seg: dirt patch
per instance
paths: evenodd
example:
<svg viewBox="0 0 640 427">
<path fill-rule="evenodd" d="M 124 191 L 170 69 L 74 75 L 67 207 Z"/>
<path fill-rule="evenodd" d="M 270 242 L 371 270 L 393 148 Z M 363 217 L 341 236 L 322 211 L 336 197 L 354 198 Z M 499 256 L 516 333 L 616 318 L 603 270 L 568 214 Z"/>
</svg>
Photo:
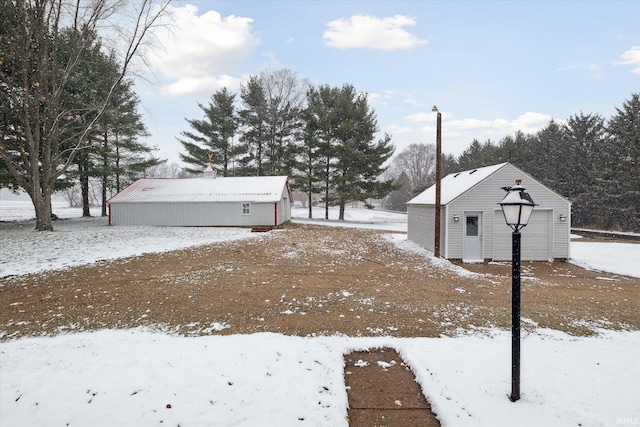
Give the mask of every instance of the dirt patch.
<svg viewBox="0 0 640 427">
<path fill-rule="evenodd" d="M 353 352 L 345 356 L 345 383 L 348 393 L 348 411 L 349 425 L 353 427 L 388 426 L 406 426 L 439 427 L 440 423 L 433 412 L 414 376 L 399 354 L 394 349 L 384 348 L 361 352 Z"/>
<path fill-rule="evenodd" d="M 189 335 L 273 332 L 294 335 L 398 336 L 402 337 L 451 335 L 457 331 L 489 327 L 509 328 L 510 322 L 510 264 L 464 265 L 471 273 L 461 274 L 447 262 L 433 261 L 420 254 L 400 249 L 378 231 L 291 224 L 250 239 L 123 259 L 47 273 L 0 278 L 0 332 L 2 341 L 17 337 L 106 328 L 148 327 Z M 522 312 L 524 327 L 548 327 L 576 334 L 589 334 L 597 327 L 640 330 L 640 314 L 637 309 L 640 292 L 640 279 L 584 270 L 567 263 L 523 263 Z"/>
</svg>

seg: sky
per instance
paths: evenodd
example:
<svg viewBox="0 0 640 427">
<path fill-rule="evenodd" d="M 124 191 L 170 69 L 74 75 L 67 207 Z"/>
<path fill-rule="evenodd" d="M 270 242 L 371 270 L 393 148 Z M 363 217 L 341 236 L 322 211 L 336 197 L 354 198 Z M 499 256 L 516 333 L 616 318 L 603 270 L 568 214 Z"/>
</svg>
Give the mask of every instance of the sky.
<svg viewBox="0 0 640 427">
<path fill-rule="evenodd" d="M 279 1 L 249 1 L 186 1 L 173 3 L 170 29 L 157 30 L 155 50 L 146 55 L 151 68 L 139 71 L 145 79 L 137 79 L 136 88 L 150 136 L 145 142 L 159 148 L 157 156 L 177 163 L 182 147 L 176 138 L 191 128 L 185 120 L 204 117 L 198 103 L 207 104 L 214 92 L 224 87 L 235 93 L 249 76 L 287 68 L 312 84 L 336 86 L 350 84 L 368 96 L 370 106 L 376 113 L 380 135 L 388 132 L 398 154 L 414 143 L 436 143 L 434 104 L 442 114 L 442 152 L 459 156 L 473 140 L 496 142 L 518 130 L 533 134 L 547 125 L 551 119 L 562 122 L 573 115 L 596 113 L 608 120 L 633 93 L 640 92 L 640 1 Z"/>
</svg>

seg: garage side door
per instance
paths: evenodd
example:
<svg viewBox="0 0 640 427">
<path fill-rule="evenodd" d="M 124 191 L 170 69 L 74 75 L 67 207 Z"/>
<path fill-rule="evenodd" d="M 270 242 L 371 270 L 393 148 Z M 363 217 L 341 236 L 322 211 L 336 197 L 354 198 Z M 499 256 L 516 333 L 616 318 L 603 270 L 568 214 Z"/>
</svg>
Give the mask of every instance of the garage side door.
<svg viewBox="0 0 640 427">
<path fill-rule="evenodd" d="M 529 221 L 528 225 L 521 230 L 522 235 L 521 242 L 521 261 L 549 261 L 552 257 L 552 217 L 552 210 L 534 210 Z M 512 256 L 511 252 L 512 238 L 512 230 L 505 223 L 501 210 L 494 211 L 494 248 L 493 259 L 497 261 L 510 261 Z"/>
</svg>

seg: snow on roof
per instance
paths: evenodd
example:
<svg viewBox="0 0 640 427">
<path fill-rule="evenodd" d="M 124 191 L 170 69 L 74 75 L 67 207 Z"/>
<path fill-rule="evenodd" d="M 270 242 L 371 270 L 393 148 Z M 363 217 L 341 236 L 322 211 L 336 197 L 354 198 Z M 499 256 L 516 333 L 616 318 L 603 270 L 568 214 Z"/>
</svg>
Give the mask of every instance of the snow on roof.
<svg viewBox="0 0 640 427">
<path fill-rule="evenodd" d="M 164 202 L 168 203 L 185 202 L 276 202 L 281 199 L 285 190 L 288 176 L 261 176 L 259 177 L 219 177 L 215 179 L 209 178 L 186 178 L 178 179 L 156 178 L 144 178 L 138 180 L 111 198 L 107 203 L 155 203 Z"/>
<path fill-rule="evenodd" d="M 441 181 L 441 204 L 444 205 L 449 203 L 506 165 L 507 163 L 500 164 L 474 169 L 447 175 Z M 408 205 L 416 204 L 421 205 L 435 205 L 435 185 L 433 185 L 409 201 Z"/>
</svg>

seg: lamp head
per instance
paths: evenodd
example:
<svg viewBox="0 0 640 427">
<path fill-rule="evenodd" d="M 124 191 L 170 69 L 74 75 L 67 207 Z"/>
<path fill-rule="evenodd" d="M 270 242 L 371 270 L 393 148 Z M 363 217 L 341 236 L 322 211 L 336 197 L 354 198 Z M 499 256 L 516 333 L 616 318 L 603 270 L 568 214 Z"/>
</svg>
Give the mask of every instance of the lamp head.
<svg viewBox="0 0 640 427">
<path fill-rule="evenodd" d="M 529 194 L 525 192 L 525 188 L 518 184 L 511 187 L 502 187 L 508 192 L 500 204 L 503 214 L 505 218 L 506 224 L 516 232 L 527 225 L 529 219 L 534 207 L 536 205 Z"/>
<path fill-rule="evenodd" d="M 438 108 L 434 105 L 432 109 L 432 112 L 439 112 Z"/>
</svg>

